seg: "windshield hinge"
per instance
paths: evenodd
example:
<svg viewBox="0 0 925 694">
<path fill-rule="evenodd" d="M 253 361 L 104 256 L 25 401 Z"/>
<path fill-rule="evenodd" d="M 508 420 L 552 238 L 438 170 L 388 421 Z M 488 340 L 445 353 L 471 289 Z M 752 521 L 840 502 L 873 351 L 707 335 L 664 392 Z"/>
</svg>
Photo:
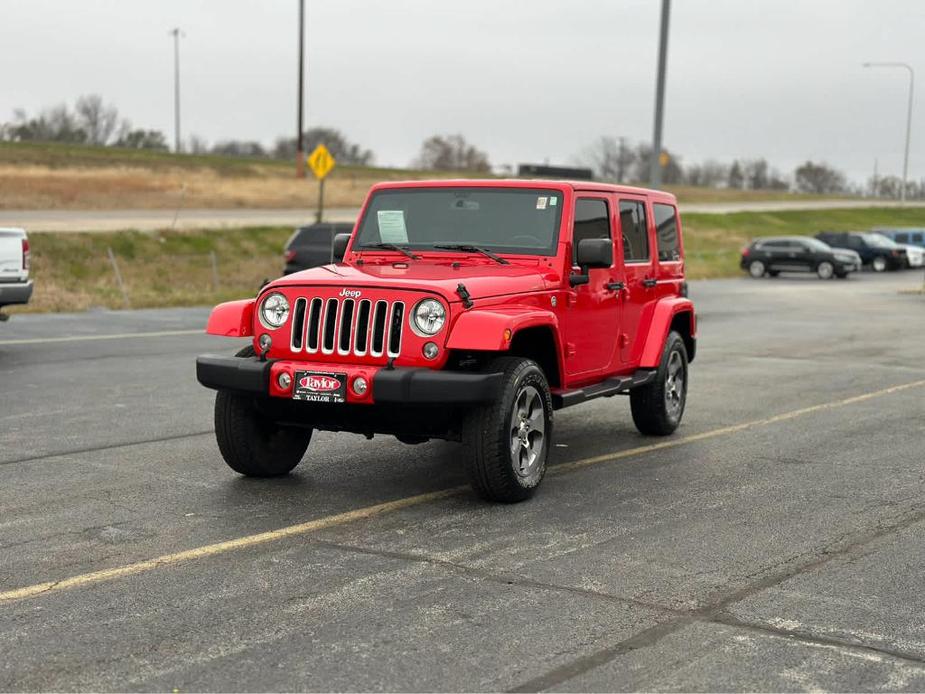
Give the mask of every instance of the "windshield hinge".
<svg viewBox="0 0 925 694">
<path fill-rule="evenodd" d="M 460 297 L 465 308 L 468 309 L 472 307 L 473 303 L 470 295 L 464 284 L 459 283 L 456 290 L 457 293 Z"/>
</svg>

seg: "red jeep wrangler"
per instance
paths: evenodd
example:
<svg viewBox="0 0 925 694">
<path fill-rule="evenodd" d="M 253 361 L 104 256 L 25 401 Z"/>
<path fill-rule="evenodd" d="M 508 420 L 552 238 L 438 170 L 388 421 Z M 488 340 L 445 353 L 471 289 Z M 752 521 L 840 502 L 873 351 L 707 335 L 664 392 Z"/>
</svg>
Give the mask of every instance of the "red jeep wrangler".
<svg viewBox="0 0 925 694">
<path fill-rule="evenodd" d="M 288 275 L 263 287 L 257 298 L 220 304 L 208 318 L 208 334 L 251 337 L 254 343 L 234 357 L 204 355 L 197 358 L 197 377 L 201 384 L 216 390 L 215 422 L 218 445 L 227 465 L 246 476 L 270 476 L 288 473 L 302 460 L 314 429 L 392 435 L 408 445 L 438 438 L 464 442 L 468 448 L 468 472 L 475 490 L 486 499 L 510 502 L 529 498 L 544 477 L 551 449 L 554 410 L 600 397 L 629 393 L 634 423 L 643 434 L 668 435 L 678 427 L 685 407 L 688 364 L 695 356 L 696 324 L 693 305 L 684 295 L 684 265 L 680 223 L 674 196 L 661 192 L 605 184 L 540 181 L 440 181 L 379 184 L 371 189 L 354 232 L 335 237 L 336 263 Z"/>
</svg>

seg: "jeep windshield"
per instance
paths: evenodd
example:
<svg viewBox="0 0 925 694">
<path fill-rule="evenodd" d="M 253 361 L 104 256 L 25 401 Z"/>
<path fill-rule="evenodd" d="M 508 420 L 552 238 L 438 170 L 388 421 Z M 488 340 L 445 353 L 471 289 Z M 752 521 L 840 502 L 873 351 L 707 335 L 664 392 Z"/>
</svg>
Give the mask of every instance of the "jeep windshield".
<svg viewBox="0 0 925 694">
<path fill-rule="evenodd" d="M 555 256 L 563 201 L 561 191 L 538 188 L 509 188 L 455 187 L 451 188 L 407 188 L 377 191 L 373 196 L 360 223 L 354 251 L 380 251 L 388 245 L 419 251 L 452 252 L 447 246 L 474 246 L 494 253 Z"/>
</svg>

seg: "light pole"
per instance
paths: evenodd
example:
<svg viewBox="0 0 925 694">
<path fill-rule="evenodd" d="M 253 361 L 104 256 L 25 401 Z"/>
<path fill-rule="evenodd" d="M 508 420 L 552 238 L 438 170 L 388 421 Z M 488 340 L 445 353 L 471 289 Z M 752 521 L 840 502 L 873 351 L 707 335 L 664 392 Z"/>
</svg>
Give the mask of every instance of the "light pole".
<svg viewBox="0 0 925 694">
<path fill-rule="evenodd" d="M 662 0 L 658 64 L 656 94 L 654 133 L 650 165 L 650 183 L 653 188 L 658 188 L 661 184 L 662 162 L 661 164 L 663 114 L 665 82 L 670 6 L 670 0 Z"/>
<path fill-rule="evenodd" d="M 906 192 L 908 172 L 908 164 L 910 144 L 913 102 L 914 88 L 914 71 L 911 65 L 901 62 L 865 62 L 862 66 L 866 68 L 879 67 L 898 67 L 908 70 L 910 79 L 909 88 L 906 135 L 902 182 L 901 187 L 901 201 L 904 203 L 906 199 Z"/>
<path fill-rule="evenodd" d="M 181 148 L 180 113 L 180 83 L 179 60 L 179 40 L 182 35 L 180 28 L 175 28 L 169 32 L 174 38 L 174 58 L 175 66 L 174 75 L 175 119 L 175 152 L 180 154 Z"/>
<path fill-rule="evenodd" d="M 305 157 L 303 137 L 304 75 L 304 0 L 299 0 L 298 43 L 298 95 L 297 118 L 296 157 L 296 176 L 302 179 L 305 175 Z"/>
</svg>

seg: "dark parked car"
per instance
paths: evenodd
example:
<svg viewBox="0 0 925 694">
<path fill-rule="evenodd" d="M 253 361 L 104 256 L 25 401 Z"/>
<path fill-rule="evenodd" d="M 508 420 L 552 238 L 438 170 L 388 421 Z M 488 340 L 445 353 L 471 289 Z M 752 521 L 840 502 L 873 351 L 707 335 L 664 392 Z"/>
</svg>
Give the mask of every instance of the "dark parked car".
<svg viewBox="0 0 925 694">
<path fill-rule="evenodd" d="M 743 249 L 740 264 L 753 277 L 758 278 L 768 275 L 775 278 L 780 272 L 815 272 L 822 280 L 834 277 L 845 278 L 849 273 L 860 269 L 860 260 L 857 254 L 847 250 L 834 248 L 814 238 L 798 237 L 768 237 L 755 239 Z"/>
<path fill-rule="evenodd" d="M 284 275 L 333 262 L 332 243 L 335 235 L 342 233 L 352 233 L 354 223 L 330 222 L 321 222 L 297 228 L 286 244 L 284 253 L 285 261 Z"/>
<path fill-rule="evenodd" d="M 830 245 L 853 250 L 859 254 L 864 264 L 870 266 L 874 271 L 879 272 L 904 268 L 907 262 L 905 249 L 880 234 L 863 232 L 837 232 L 825 231 L 816 234 L 816 238 Z"/>
</svg>

